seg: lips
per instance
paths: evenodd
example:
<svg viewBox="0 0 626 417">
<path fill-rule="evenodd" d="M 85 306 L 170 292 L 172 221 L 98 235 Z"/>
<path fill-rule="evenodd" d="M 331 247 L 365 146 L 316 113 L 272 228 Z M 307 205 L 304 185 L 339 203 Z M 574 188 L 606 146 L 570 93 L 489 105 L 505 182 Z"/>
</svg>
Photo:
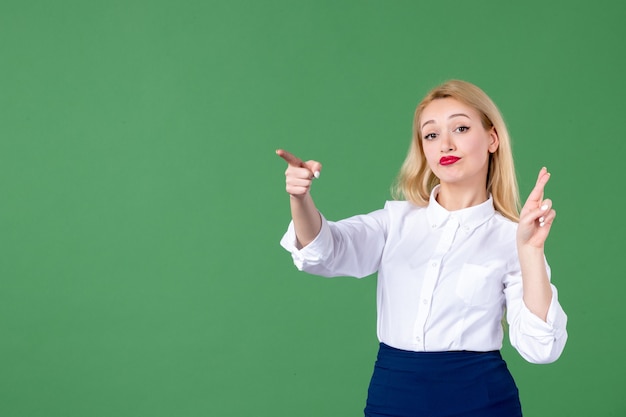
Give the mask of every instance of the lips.
<svg viewBox="0 0 626 417">
<path fill-rule="evenodd" d="M 460 159 L 459 157 L 451 156 L 445 156 L 440 159 L 439 163 L 444 166 L 451 165 L 458 161 Z"/>
</svg>

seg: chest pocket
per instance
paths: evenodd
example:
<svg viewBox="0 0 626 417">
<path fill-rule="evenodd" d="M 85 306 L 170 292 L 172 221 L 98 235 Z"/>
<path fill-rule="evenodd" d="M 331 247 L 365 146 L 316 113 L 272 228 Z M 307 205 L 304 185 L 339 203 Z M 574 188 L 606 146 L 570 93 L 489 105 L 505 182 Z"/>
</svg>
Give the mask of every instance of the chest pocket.
<svg viewBox="0 0 626 417">
<path fill-rule="evenodd" d="M 493 272 L 490 268 L 480 265 L 464 263 L 460 274 L 459 279 L 456 285 L 456 295 L 468 305 L 476 306 L 491 303 L 498 299 L 503 293 L 503 286 L 500 280 L 489 272 Z"/>
</svg>

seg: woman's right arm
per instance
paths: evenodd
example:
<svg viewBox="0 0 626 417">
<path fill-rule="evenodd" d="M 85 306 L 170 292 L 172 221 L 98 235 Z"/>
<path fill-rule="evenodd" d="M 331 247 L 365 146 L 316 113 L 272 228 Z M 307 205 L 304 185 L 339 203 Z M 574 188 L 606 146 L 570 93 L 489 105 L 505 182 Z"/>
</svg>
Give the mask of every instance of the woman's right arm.
<svg viewBox="0 0 626 417">
<path fill-rule="evenodd" d="M 322 222 L 321 217 L 310 194 L 310 189 L 312 182 L 315 178 L 319 177 L 322 167 L 320 163 L 316 161 L 303 161 L 285 150 L 279 149 L 275 153 L 287 162 L 288 166 L 285 172 L 286 180 L 286 190 L 290 196 L 290 207 L 298 244 L 301 248 L 306 246 L 313 241 L 320 232 Z"/>
</svg>

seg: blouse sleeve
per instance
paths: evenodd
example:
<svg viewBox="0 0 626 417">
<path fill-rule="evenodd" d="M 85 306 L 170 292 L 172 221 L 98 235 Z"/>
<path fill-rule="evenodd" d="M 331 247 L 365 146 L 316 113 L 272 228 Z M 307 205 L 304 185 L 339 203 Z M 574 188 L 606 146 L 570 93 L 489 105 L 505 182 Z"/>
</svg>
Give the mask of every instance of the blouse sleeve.
<svg viewBox="0 0 626 417">
<path fill-rule="evenodd" d="M 564 348 L 568 336 L 566 331 L 567 317 L 558 300 L 558 292 L 555 286 L 551 283 L 552 293 L 552 298 L 547 315 L 548 320 L 544 321 L 529 310 L 524 303 L 521 272 L 517 272 L 508 276 L 505 292 L 507 307 L 507 319 L 509 326 L 509 335 L 511 343 L 524 359 L 532 363 L 542 364 L 556 361 L 560 356 Z M 550 267 L 546 264 L 547 271 L 550 277 Z"/>
<path fill-rule="evenodd" d="M 388 215 L 385 208 L 368 214 L 356 216 L 337 222 L 330 222 L 322 215 L 322 224 L 320 232 L 314 240 L 303 248 L 297 248 L 296 237 L 293 222 L 289 224 L 287 231 L 281 240 L 281 246 L 291 253 L 295 266 L 300 270 L 313 274 L 327 277 L 346 276 L 361 278 L 372 274 L 378 270 L 386 238 L 388 223 Z"/>
</svg>

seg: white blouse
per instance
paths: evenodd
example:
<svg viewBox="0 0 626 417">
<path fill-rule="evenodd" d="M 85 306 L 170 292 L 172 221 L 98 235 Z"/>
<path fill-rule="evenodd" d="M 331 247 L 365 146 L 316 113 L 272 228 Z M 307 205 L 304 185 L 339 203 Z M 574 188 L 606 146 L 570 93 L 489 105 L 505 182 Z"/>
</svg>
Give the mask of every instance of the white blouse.
<svg viewBox="0 0 626 417">
<path fill-rule="evenodd" d="M 297 269 L 325 277 L 350 276 L 360 278 L 378 272 L 377 297 L 377 333 L 379 341 L 399 349 L 415 351 L 488 351 L 501 349 L 503 336 L 502 319 L 505 309 L 511 343 L 526 360 L 533 363 L 551 363 L 560 356 L 567 339 L 566 325 L 567 317 L 559 303 L 556 288 L 552 285 L 553 295 L 546 322 L 533 314 L 524 304 L 521 272 L 516 247 L 516 223 L 507 219 L 494 210 L 492 199 L 473 207 L 451 212 L 436 203 L 436 187 L 426 208 L 421 208 L 404 201 L 390 201 L 380 210 L 331 223 L 322 216 L 322 228 L 315 240 L 301 250 L 297 247 L 293 222 L 281 241 L 281 246 L 290 251 Z"/>
</svg>

